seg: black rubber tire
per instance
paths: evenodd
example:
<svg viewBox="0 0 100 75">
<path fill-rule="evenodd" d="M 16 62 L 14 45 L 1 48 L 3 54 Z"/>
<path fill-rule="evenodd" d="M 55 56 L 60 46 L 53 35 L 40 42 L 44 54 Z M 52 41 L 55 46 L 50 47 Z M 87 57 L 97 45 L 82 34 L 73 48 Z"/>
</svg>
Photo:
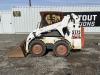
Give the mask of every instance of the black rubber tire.
<svg viewBox="0 0 100 75">
<path fill-rule="evenodd" d="M 33 57 L 40 57 L 44 55 L 46 51 L 46 47 L 44 42 L 40 40 L 34 40 L 30 43 L 29 48 L 30 52 Z M 38 44 L 42 46 L 42 52 L 39 54 L 37 54 L 33 53 L 32 48 L 34 45 L 35 45 Z"/>
<path fill-rule="evenodd" d="M 70 54 L 70 50 L 71 50 L 69 45 L 66 41 L 62 40 L 60 40 L 54 43 L 53 51 L 55 55 L 55 56 L 60 57 L 65 57 L 69 55 Z M 64 52 L 66 53 L 62 55 L 58 53 L 56 49 L 57 49 L 58 45 L 59 46 L 62 45 L 67 49 L 67 52 Z"/>
</svg>

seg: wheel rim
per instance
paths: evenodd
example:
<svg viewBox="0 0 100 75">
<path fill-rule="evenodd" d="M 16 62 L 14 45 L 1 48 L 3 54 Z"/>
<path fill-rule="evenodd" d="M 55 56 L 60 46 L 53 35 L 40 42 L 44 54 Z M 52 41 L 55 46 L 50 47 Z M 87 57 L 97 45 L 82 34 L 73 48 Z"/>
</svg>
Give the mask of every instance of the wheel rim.
<svg viewBox="0 0 100 75">
<path fill-rule="evenodd" d="M 68 51 L 66 47 L 67 46 L 61 45 L 59 45 L 56 49 L 57 53 L 61 55 L 63 55 L 67 53 Z"/>
<path fill-rule="evenodd" d="M 32 47 L 32 51 L 34 54 L 38 54 L 42 53 L 43 49 L 41 45 L 39 44 L 37 44 Z"/>
</svg>

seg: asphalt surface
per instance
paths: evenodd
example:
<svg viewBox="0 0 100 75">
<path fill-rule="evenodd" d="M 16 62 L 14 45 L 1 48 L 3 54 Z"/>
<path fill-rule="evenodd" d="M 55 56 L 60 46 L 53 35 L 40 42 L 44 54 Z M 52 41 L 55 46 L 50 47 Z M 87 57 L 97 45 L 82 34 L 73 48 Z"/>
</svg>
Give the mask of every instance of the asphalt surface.
<svg viewBox="0 0 100 75">
<path fill-rule="evenodd" d="M 100 75 L 100 45 L 98 45 L 96 44 L 100 42 L 100 35 L 92 35 L 86 34 L 85 37 L 85 47 L 80 51 L 71 51 L 70 55 L 67 57 L 58 57 L 54 56 L 53 52 L 51 51 L 49 51 L 49 53 L 42 57 L 33 57 L 30 55 L 26 56 L 28 57 L 22 58 L 5 58 L 4 55 L 11 49 L 16 46 L 22 41 L 23 41 L 24 38 L 25 40 L 28 35 L 24 34 L 26 35 L 17 34 L 9 35 L 11 34 L 7 35 L 6 34 L 4 35 L 0 35 L 0 75 Z"/>
</svg>

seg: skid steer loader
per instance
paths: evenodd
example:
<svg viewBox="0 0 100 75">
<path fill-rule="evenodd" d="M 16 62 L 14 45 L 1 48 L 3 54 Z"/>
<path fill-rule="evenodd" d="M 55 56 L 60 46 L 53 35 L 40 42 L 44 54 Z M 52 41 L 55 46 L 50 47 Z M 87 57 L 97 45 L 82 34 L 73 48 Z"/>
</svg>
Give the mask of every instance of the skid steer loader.
<svg viewBox="0 0 100 75">
<path fill-rule="evenodd" d="M 37 29 L 33 30 L 29 35 L 25 41 L 16 49 L 11 51 L 6 54 L 6 57 L 23 57 L 30 53 L 31 55 L 35 57 L 39 57 L 44 55 L 46 53 L 47 49 L 53 49 L 53 51 L 56 56 L 60 56 L 63 57 L 68 56 L 68 53 L 69 55 L 71 49 L 81 49 L 84 45 L 84 30 L 82 26 L 81 28 L 79 24 L 80 18 L 78 16 L 72 13 L 72 14 L 64 16 L 63 17 L 62 12 L 42 12 L 40 13 L 42 16 L 42 20 L 40 24 L 38 25 Z"/>
</svg>

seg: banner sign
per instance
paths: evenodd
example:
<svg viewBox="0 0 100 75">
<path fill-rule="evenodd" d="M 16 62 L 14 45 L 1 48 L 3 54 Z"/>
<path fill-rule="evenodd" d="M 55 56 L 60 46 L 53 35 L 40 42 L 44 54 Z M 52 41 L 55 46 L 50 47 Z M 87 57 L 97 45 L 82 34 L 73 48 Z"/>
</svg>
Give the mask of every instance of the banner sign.
<svg viewBox="0 0 100 75">
<path fill-rule="evenodd" d="M 80 19 L 80 26 L 87 27 L 91 27 L 100 26 L 100 12 L 63 12 L 64 14 L 64 16 L 69 14 L 73 13 L 77 15 L 78 15 L 78 16 Z"/>
</svg>

